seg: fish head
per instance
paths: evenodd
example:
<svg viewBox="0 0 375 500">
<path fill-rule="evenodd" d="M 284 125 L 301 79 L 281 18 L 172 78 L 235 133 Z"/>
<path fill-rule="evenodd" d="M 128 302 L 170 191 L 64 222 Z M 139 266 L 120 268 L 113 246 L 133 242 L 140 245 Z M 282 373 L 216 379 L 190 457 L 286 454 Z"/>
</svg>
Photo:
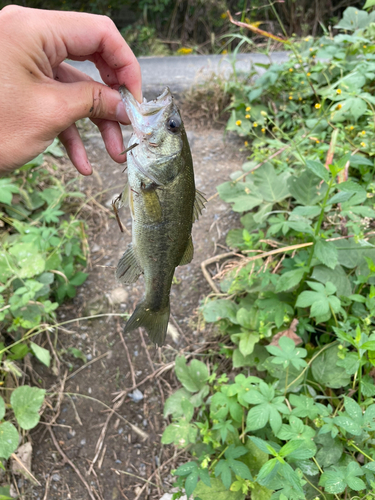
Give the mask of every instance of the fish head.
<svg viewBox="0 0 375 500">
<path fill-rule="evenodd" d="M 127 113 L 132 125 L 139 146 L 133 151 L 137 156 L 143 152 L 159 158 L 174 158 L 181 152 L 183 145 L 182 135 L 184 131 L 183 123 L 178 109 L 168 86 L 164 90 L 155 100 L 138 102 L 128 90 L 123 85 L 119 89 Z"/>
</svg>

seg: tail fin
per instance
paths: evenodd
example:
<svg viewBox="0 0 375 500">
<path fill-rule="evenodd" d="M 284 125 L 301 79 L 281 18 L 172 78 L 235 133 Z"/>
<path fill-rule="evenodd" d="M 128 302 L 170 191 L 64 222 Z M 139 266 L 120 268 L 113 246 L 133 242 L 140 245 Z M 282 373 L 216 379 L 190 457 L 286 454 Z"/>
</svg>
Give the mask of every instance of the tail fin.
<svg viewBox="0 0 375 500">
<path fill-rule="evenodd" d="M 145 328 L 149 336 L 150 340 L 160 346 L 164 343 L 166 335 L 170 313 L 170 304 L 168 303 L 167 307 L 160 311 L 153 311 L 146 306 L 145 302 L 141 302 L 137 307 L 128 321 L 125 326 L 124 333 L 127 333 L 139 327 Z"/>
</svg>

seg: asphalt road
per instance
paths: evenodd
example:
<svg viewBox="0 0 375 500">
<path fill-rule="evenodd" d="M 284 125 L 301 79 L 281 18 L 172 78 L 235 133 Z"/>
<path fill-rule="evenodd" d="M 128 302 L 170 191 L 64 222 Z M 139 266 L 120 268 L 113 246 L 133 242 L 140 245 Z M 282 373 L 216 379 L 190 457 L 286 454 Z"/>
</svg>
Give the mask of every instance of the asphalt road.
<svg viewBox="0 0 375 500">
<path fill-rule="evenodd" d="M 258 53 L 238 54 L 234 63 L 232 56 L 228 55 L 208 55 L 206 56 L 196 55 L 161 57 L 140 57 L 139 60 L 141 67 L 143 83 L 143 93 L 147 99 L 153 98 L 160 93 L 165 86 L 169 86 L 173 93 L 178 93 L 189 88 L 196 81 L 202 81 L 212 72 L 219 73 L 228 78 L 233 71 L 233 63 L 237 72 L 249 72 L 253 66 L 260 74 L 263 69 L 253 65 L 258 63 L 265 64 L 271 62 L 278 64 L 288 60 L 288 52 L 274 52 L 271 57 Z M 68 61 L 70 64 L 79 69 L 98 81 L 102 81 L 99 73 L 94 64 L 88 61 L 80 62 L 72 61 Z"/>
</svg>

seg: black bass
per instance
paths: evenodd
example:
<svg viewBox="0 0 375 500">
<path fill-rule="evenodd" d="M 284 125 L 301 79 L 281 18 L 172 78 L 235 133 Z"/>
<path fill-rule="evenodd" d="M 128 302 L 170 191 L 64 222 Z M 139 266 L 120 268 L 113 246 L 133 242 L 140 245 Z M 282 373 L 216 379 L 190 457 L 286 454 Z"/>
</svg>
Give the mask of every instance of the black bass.
<svg viewBox="0 0 375 500">
<path fill-rule="evenodd" d="M 127 160 L 128 183 L 121 198 L 129 202 L 132 218 L 132 241 L 117 266 L 116 277 L 121 283 L 128 284 L 135 283 L 142 273 L 145 281 L 145 295 L 126 324 L 125 333 L 140 327 L 145 328 L 151 340 L 161 346 L 165 340 L 170 313 L 170 290 L 176 266 L 190 263 L 194 253 L 191 232 L 193 223 L 198 217 L 206 201 L 204 197 L 195 187 L 192 157 L 187 137 L 181 117 L 168 87 L 155 101 L 138 103 L 125 87 L 120 87 L 119 91 L 121 95 L 134 132 L 129 142 Z"/>
</svg>

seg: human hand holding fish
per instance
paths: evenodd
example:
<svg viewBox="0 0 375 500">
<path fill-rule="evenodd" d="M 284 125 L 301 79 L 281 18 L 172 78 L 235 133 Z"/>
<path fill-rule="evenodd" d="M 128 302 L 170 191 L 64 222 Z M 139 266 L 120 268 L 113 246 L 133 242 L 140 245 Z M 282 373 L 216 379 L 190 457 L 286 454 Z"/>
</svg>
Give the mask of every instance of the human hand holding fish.
<svg viewBox="0 0 375 500">
<path fill-rule="evenodd" d="M 139 63 L 112 21 L 108 17 L 83 13 L 50 11 L 9 5 L 0 10 L 0 59 L 1 63 L 0 86 L 0 174 L 16 169 L 43 152 L 57 135 L 66 148 L 72 162 L 81 174 L 89 175 L 93 172 L 75 123 L 79 119 L 89 117 L 99 128 L 109 154 L 117 163 L 123 163 L 127 158 L 120 154 L 124 149 L 121 130 L 118 122 L 128 124 L 128 118 L 117 89 L 124 83 L 137 100 L 141 100 L 141 75 Z M 88 60 L 95 63 L 106 86 L 94 81 L 88 76 L 64 62 L 66 58 L 79 61 Z"/>
<path fill-rule="evenodd" d="M 128 182 L 120 199 L 122 204 L 129 204 L 132 218 L 132 241 L 117 265 L 116 277 L 121 283 L 128 284 L 135 283 L 143 273 L 145 284 L 145 295 L 126 324 L 125 334 L 139 327 L 145 328 L 152 342 L 162 346 L 165 340 L 170 312 L 169 296 L 175 268 L 190 263 L 193 258 L 194 249 L 191 235 L 192 225 L 199 216 L 206 201 L 203 195 L 195 188 L 193 163 L 188 140 L 180 113 L 168 88 L 154 101 L 139 103 L 123 85 L 119 89 L 134 132 L 129 141 L 127 166 Z"/>
</svg>

